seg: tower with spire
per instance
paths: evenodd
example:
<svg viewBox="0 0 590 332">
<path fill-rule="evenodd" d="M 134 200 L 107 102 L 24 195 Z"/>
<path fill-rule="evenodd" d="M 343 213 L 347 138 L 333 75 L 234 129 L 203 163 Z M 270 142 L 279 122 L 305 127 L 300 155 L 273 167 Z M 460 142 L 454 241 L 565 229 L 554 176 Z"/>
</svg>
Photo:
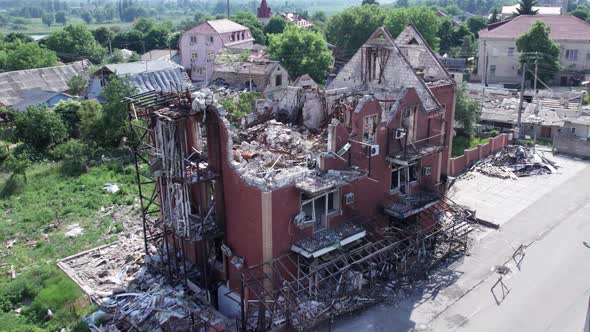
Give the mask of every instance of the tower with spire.
<svg viewBox="0 0 590 332">
<path fill-rule="evenodd" d="M 257 10 L 257 19 L 260 23 L 265 24 L 267 24 L 270 19 L 272 14 L 270 6 L 269 8 L 266 0 L 262 0 L 260 5 Z"/>
</svg>

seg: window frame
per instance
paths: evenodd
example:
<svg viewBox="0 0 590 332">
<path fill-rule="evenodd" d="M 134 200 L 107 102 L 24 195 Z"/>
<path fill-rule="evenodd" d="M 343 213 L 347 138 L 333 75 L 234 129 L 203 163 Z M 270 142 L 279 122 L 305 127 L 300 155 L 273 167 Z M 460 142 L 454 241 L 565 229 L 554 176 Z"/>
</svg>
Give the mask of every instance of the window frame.
<svg viewBox="0 0 590 332">
<path fill-rule="evenodd" d="M 514 56 L 515 48 L 513 47 L 508 47 L 507 52 L 507 56 L 512 57 Z"/>
<path fill-rule="evenodd" d="M 578 50 L 576 49 L 566 49 L 565 55 L 566 59 L 566 60 L 571 61 L 577 61 L 578 59 Z"/>
<path fill-rule="evenodd" d="M 282 80 L 282 74 L 277 74 L 279 75 L 275 75 L 275 86 L 278 87 L 282 86 L 283 81 Z"/>
<path fill-rule="evenodd" d="M 340 199 L 340 189 L 335 189 L 315 196 L 309 197 L 302 193 L 300 196 L 300 212 L 304 214 L 307 218 L 307 213 L 303 210 L 304 205 L 311 204 L 311 219 L 305 219 L 305 224 L 313 225 L 314 229 L 314 232 L 316 232 L 327 228 L 327 221 L 328 217 L 335 215 L 339 213 L 341 208 Z M 318 220 L 316 220 L 316 206 L 315 201 L 322 199 L 323 197 L 325 202 L 324 211 L 324 222 L 318 229 Z M 332 204 L 333 209 L 329 209 L 330 201 Z M 331 194 L 332 198 L 330 199 Z"/>
<path fill-rule="evenodd" d="M 363 117 L 362 139 L 362 142 L 368 144 L 375 144 L 378 124 L 379 124 L 379 114 L 371 114 Z M 374 124 L 373 131 L 371 135 L 369 135 L 369 130 L 368 126 L 370 117 L 375 119 Z M 366 134 L 367 132 L 367 136 L 366 138 Z"/>
<path fill-rule="evenodd" d="M 407 194 L 408 185 L 412 184 L 412 183 L 420 181 L 420 169 L 418 161 L 411 163 L 406 166 L 394 167 L 391 168 L 390 179 L 390 193 L 401 193 L 402 181 L 402 173 L 403 171 L 406 181 L 406 182 L 402 184 L 406 186 L 406 192 L 402 194 Z M 397 187 L 394 188 L 392 187 L 394 174 L 397 171 Z M 411 168 L 414 168 L 414 175 L 412 178 L 410 170 Z"/>
</svg>

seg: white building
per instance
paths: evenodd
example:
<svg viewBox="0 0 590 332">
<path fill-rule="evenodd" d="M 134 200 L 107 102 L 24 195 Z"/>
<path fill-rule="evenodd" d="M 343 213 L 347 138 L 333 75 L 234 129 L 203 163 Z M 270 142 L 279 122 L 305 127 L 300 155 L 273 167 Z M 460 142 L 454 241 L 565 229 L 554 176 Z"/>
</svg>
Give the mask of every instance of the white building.
<svg viewBox="0 0 590 332">
<path fill-rule="evenodd" d="M 561 71 L 555 78 L 555 83 L 564 86 L 575 85 L 584 77 L 583 73 L 590 68 L 590 24 L 573 16 L 565 15 L 522 15 L 510 20 L 490 25 L 479 32 L 479 48 L 478 77 L 488 83 L 520 83 L 519 68 L 519 54 L 516 47 L 516 38 L 529 31 L 533 23 L 540 19 L 550 28 L 550 38 L 560 45 L 560 59 Z"/>
</svg>

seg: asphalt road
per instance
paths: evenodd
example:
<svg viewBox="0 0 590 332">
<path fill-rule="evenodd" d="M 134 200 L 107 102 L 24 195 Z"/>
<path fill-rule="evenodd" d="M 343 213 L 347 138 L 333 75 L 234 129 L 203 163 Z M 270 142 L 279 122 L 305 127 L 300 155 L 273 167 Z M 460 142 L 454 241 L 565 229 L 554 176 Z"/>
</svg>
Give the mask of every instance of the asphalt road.
<svg viewBox="0 0 590 332">
<path fill-rule="evenodd" d="M 472 254 L 459 263 L 441 271 L 431 280 L 436 286 L 425 289 L 417 289 L 395 305 L 379 305 L 348 317 L 337 318 L 330 331 L 354 332 L 359 331 L 478 331 L 531 331 L 590 332 L 590 250 L 583 242 L 590 244 L 590 164 L 586 163 L 567 179 L 554 187 L 504 223 L 500 231 L 491 231 L 480 235 L 472 250 Z M 517 267 L 512 255 L 521 244 L 524 248 L 524 256 Z M 511 271 L 502 276 L 494 271 L 494 266 L 505 264 Z M 326 324 L 319 331 L 330 330 Z"/>
</svg>

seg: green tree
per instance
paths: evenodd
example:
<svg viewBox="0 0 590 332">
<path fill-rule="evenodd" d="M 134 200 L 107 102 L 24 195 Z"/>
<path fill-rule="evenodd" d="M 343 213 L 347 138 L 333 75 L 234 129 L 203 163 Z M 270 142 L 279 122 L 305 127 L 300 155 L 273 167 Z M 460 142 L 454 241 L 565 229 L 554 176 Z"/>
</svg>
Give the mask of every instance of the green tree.
<svg viewBox="0 0 590 332">
<path fill-rule="evenodd" d="M 80 16 L 85 23 L 88 24 L 93 23 L 91 22 L 95 19 L 94 18 L 91 12 L 87 10 L 85 10 L 80 13 Z"/>
<path fill-rule="evenodd" d="M 468 19 L 467 19 L 466 23 L 469 29 L 473 35 L 478 36 L 479 31 L 485 27 L 487 26 L 487 20 L 483 17 L 475 16 Z"/>
<path fill-rule="evenodd" d="M 6 54 L 5 66 L 6 70 L 19 70 L 54 66 L 57 62 L 57 57 L 55 52 L 42 47 L 36 42 L 24 44 L 19 43 L 14 50 L 8 51 Z"/>
<path fill-rule="evenodd" d="M 411 21 L 432 49 L 438 49 L 439 41 L 437 35 L 439 30 L 440 20 L 427 6 L 415 6 L 408 8 L 397 8 L 390 11 L 385 20 L 384 24 L 394 37 L 398 36 Z"/>
<path fill-rule="evenodd" d="M 161 25 L 159 25 L 150 29 L 147 33 L 144 38 L 145 42 L 146 52 L 153 49 L 164 49 L 168 47 L 169 34 L 169 29 Z"/>
<path fill-rule="evenodd" d="M 101 104 L 95 100 L 86 100 L 82 102 L 78 115 L 80 120 L 79 122 L 80 138 L 88 144 L 93 146 L 105 141 L 103 126 L 103 117 L 104 115 Z"/>
<path fill-rule="evenodd" d="M 311 20 L 315 22 L 326 22 L 327 20 L 327 16 L 325 12 L 323 11 L 317 11 L 312 15 Z"/>
<path fill-rule="evenodd" d="M 362 6 L 350 7 L 330 17 L 326 27 L 326 33 L 328 41 L 342 50 L 345 55 L 353 56 L 357 49 L 361 47 L 369 37 L 378 27 L 382 26 L 385 18 L 386 12 L 381 6 Z"/>
<path fill-rule="evenodd" d="M 27 183 L 26 171 L 31 165 L 30 160 L 23 155 L 15 156 L 12 152 L 4 162 L 4 166 L 12 173 L 11 177 L 19 175 L 23 176 L 25 183 Z"/>
<path fill-rule="evenodd" d="M 232 20 L 236 22 L 249 28 L 256 43 L 262 45 L 266 44 L 266 37 L 263 32 L 264 26 L 259 22 L 254 14 L 250 13 L 243 12 L 239 12 L 238 14 L 232 17 Z"/>
<path fill-rule="evenodd" d="M 49 27 L 54 23 L 55 19 L 54 15 L 51 13 L 44 13 L 41 18 L 43 23 L 47 25 Z"/>
<path fill-rule="evenodd" d="M 56 23 L 61 23 L 59 24 L 65 25 L 67 22 L 67 17 L 65 12 L 63 11 L 58 11 L 55 15 L 55 19 Z"/>
<path fill-rule="evenodd" d="M 66 101 L 61 101 L 52 109 L 56 114 L 60 116 L 68 131 L 68 137 L 75 138 L 79 137 L 80 131 L 79 125 L 80 121 L 79 115 L 82 105 L 80 101 L 76 100 L 64 100 Z"/>
<path fill-rule="evenodd" d="M 518 3 L 518 7 L 516 8 L 516 12 L 513 16 L 526 15 L 534 15 L 538 14 L 538 10 L 536 10 L 532 7 L 536 7 L 539 3 L 535 0 L 520 0 Z"/>
<path fill-rule="evenodd" d="M 14 133 L 17 140 L 29 145 L 39 151 L 44 151 L 47 147 L 64 142 L 67 138 L 67 128 L 59 116 L 54 112 L 50 110 L 44 105 L 40 106 L 30 106 L 23 112 L 17 112 L 14 122 L 15 129 Z"/>
<path fill-rule="evenodd" d="M 153 20 L 146 18 L 140 18 L 133 24 L 133 28 L 143 33 L 143 34 L 147 34 L 150 30 L 154 28 L 156 24 Z"/>
<path fill-rule="evenodd" d="M 462 14 L 464 11 L 459 7 L 455 4 L 449 4 L 451 5 L 447 5 L 444 9 L 444 13 L 445 11 L 448 15 L 452 15 L 453 16 Z"/>
<path fill-rule="evenodd" d="M 488 20 L 488 24 L 492 24 L 497 22 L 500 20 L 500 16 L 501 16 L 497 7 L 494 7 L 492 10 L 491 14 L 490 12 L 490 19 Z"/>
<path fill-rule="evenodd" d="M 298 77 L 307 73 L 317 82 L 324 83 L 332 65 L 332 57 L 331 53 L 327 47 L 326 42 L 320 34 L 305 29 L 301 29 L 295 26 L 288 26 L 283 33 L 279 34 L 269 35 L 269 52 L 272 58 L 281 62 L 289 72 L 292 77 Z"/>
<path fill-rule="evenodd" d="M 455 123 L 459 125 L 466 136 L 471 137 L 474 135 L 475 129 L 474 131 L 475 125 L 479 120 L 480 114 L 480 107 L 479 103 L 475 100 L 471 98 L 466 90 L 466 85 L 465 83 L 457 87 L 456 97 L 455 116 Z"/>
<path fill-rule="evenodd" d="M 535 60 L 538 60 L 538 66 L 543 69 L 538 72 L 539 79 L 545 82 L 551 81 L 559 70 L 559 53 L 560 55 L 559 45 L 549 38 L 550 28 L 545 25 L 541 20 L 534 22 L 529 31 L 519 37 L 516 41 L 517 50 L 521 53 L 519 60 L 521 64 L 527 63 L 529 69 L 534 67 Z M 534 79 L 528 71 L 527 74 L 528 78 L 532 80 Z"/>
<path fill-rule="evenodd" d="M 569 13 L 569 14 L 578 18 L 585 21 L 588 19 L 589 15 L 589 10 L 586 8 L 578 8 L 573 11 Z"/>
<path fill-rule="evenodd" d="M 86 89 L 88 82 L 87 78 L 83 75 L 79 74 L 81 75 L 75 75 L 67 81 L 68 90 L 71 94 L 75 95 L 79 95 Z"/>
<path fill-rule="evenodd" d="M 264 28 L 264 32 L 266 35 L 271 34 L 282 33 L 286 27 L 287 23 L 285 19 L 284 19 L 280 16 L 273 16 Z"/>
<path fill-rule="evenodd" d="M 115 147 L 120 143 L 122 138 L 126 136 L 128 132 L 128 117 L 127 104 L 122 100 L 126 97 L 132 96 L 137 93 L 137 88 L 130 83 L 128 79 L 115 76 L 105 87 L 102 94 L 106 101 L 103 107 L 104 116 L 102 118 L 102 130 L 104 130 L 104 138 L 101 143 L 103 147 Z"/>
<path fill-rule="evenodd" d="M 375 0 L 362 0 L 362 5 L 379 5 L 379 3 Z"/>
<path fill-rule="evenodd" d="M 453 37 L 453 26 L 450 20 L 444 19 L 441 24 L 438 31 L 439 45 L 440 52 L 446 52 L 450 50 L 456 43 Z"/>
<path fill-rule="evenodd" d="M 102 46 L 106 48 L 110 47 L 109 46 L 109 41 L 112 42 L 115 37 L 115 32 L 108 28 L 103 26 L 102 26 L 92 31 L 92 33 L 96 41 Z"/>
<path fill-rule="evenodd" d="M 143 47 L 145 43 L 140 43 L 144 40 L 144 35 L 138 30 L 134 29 L 116 34 L 112 42 L 112 47 L 122 49 L 126 48 L 139 53 L 143 53 Z"/>
<path fill-rule="evenodd" d="M 405 8 L 409 7 L 409 0 L 397 0 L 395 6 L 399 8 Z"/>
<path fill-rule="evenodd" d="M 100 45 L 95 39 L 93 35 L 88 28 L 80 24 L 69 24 L 61 30 L 53 33 L 46 39 L 46 44 L 48 48 L 60 54 L 60 58 L 66 61 L 75 61 L 83 59 L 89 59 L 95 63 L 100 63 L 102 59 L 107 52 L 105 48 Z"/>
</svg>

